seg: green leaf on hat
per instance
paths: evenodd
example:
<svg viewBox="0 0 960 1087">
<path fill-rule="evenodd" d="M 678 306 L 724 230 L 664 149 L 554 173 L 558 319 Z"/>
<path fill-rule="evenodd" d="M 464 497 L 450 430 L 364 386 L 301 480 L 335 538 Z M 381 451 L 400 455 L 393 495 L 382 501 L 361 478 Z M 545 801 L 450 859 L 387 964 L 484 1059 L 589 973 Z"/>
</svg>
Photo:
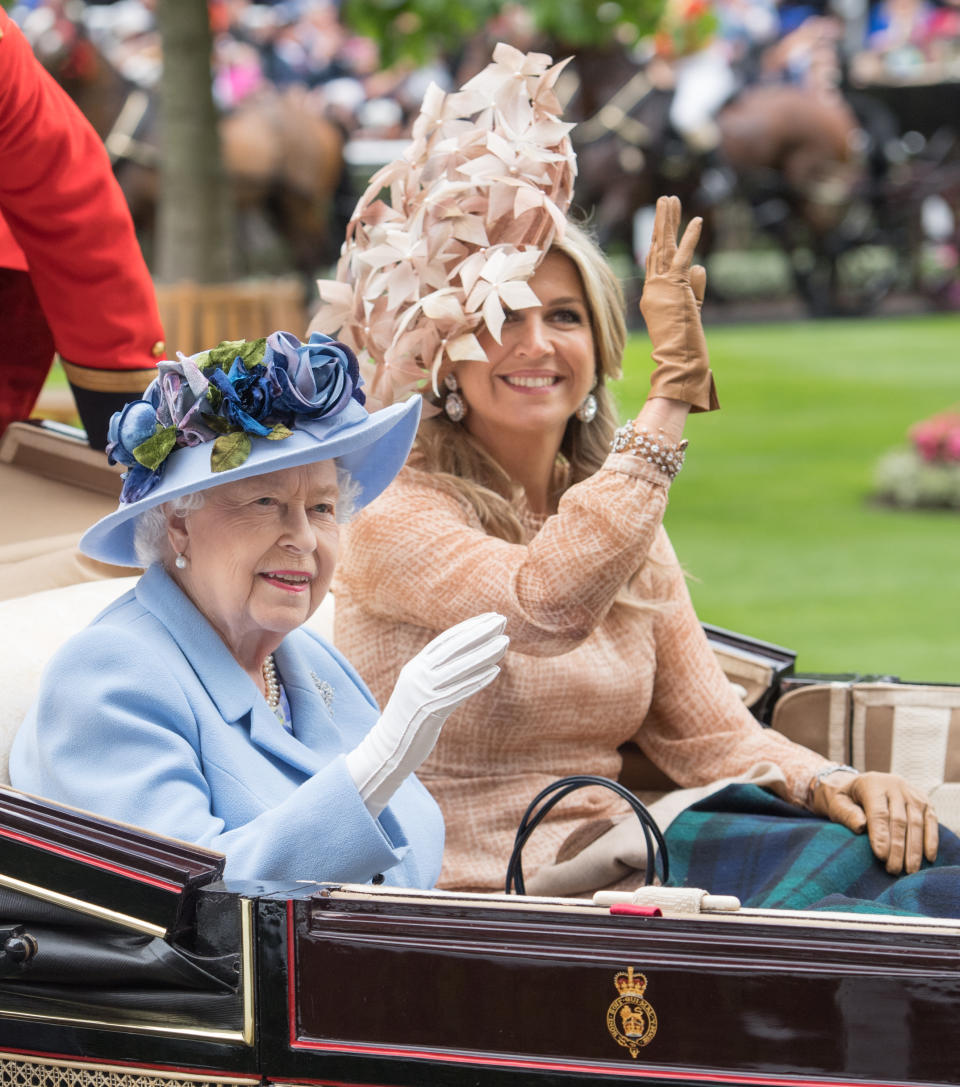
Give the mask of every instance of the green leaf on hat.
<svg viewBox="0 0 960 1087">
<path fill-rule="evenodd" d="M 176 443 L 176 426 L 162 427 L 158 426 L 153 435 L 133 449 L 133 455 L 139 463 L 154 472 L 166 458 L 174 447 Z"/>
<path fill-rule="evenodd" d="M 248 457 L 251 450 L 251 442 L 249 436 L 242 430 L 218 437 L 214 442 L 211 452 L 211 470 L 216 474 L 242 465 Z"/>
<path fill-rule="evenodd" d="M 249 370 L 262 362 L 265 355 L 266 343 L 266 337 L 255 340 L 245 341 L 243 347 L 239 353 L 244 363 L 245 367 Z"/>
<path fill-rule="evenodd" d="M 203 424 L 210 429 L 220 434 L 227 434 L 232 433 L 237 429 L 236 425 L 223 417 L 219 415 L 212 415 L 206 412 L 202 417 Z"/>
<path fill-rule="evenodd" d="M 276 424 L 267 436 L 266 436 L 268 440 L 278 440 L 286 438 L 292 435 L 293 431 L 288 427 L 282 424 Z"/>
<path fill-rule="evenodd" d="M 221 341 L 218 345 L 207 352 L 207 358 L 202 369 L 207 370 L 215 366 L 225 371 L 229 371 L 235 357 L 240 353 L 245 341 L 241 340 Z"/>
<path fill-rule="evenodd" d="M 265 353 L 266 339 L 261 338 L 256 340 L 248 340 L 222 341 L 219 345 L 209 351 L 207 360 L 202 369 L 207 369 L 214 364 L 224 371 L 229 371 L 235 359 L 239 357 L 248 370 L 262 362 Z"/>
</svg>

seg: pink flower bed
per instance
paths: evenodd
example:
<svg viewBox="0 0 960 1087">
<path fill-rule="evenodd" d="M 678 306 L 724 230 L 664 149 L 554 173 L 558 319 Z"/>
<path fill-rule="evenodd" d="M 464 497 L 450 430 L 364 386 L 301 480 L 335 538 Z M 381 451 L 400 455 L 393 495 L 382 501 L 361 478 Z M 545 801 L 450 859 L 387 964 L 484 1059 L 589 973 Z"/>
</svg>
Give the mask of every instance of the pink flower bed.
<svg viewBox="0 0 960 1087">
<path fill-rule="evenodd" d="M 960 463 L 960 408 L 954 407 L 917 423 L 909 429 L 908 435 L 913 447 L 924 460 L 931 463 Z"/>
</svg>

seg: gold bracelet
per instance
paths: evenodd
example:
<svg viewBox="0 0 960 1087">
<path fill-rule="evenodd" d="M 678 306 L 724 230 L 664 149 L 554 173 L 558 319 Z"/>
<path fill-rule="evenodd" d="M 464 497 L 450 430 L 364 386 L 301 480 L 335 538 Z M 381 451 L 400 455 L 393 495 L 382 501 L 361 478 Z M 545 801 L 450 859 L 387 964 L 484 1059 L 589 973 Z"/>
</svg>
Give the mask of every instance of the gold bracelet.
<svg viewBox="0 0 960 1087">
<path fill-rule="evenodd" d="M 629 452 L 644 459 L 658 468 L 672 480 L 678 474 L 684 463 L 688 440 L 683 438 L 676 446 L 668 441 L 662 431 L 655 436 L 650 434 L 645 430 L 637 430 L 631 421 L 615 431 L 611 445 L 611 451 L 615 453 Z"/>
</svg>

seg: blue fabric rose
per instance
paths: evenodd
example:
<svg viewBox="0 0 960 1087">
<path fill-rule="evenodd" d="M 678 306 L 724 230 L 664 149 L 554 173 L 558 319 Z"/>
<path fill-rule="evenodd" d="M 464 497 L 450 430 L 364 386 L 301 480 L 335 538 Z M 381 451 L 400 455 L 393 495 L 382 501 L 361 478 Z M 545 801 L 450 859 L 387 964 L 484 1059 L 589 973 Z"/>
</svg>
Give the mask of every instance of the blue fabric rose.
<svg viewBox="0 0 960 1087">
<path fill-rule="evenodd" d="M 154 434 L 157 423 L 157 413 L 155 407 L 146 400 L 137 400 L 126 404 L 122 410 L 113 414 L 108 427 L 108 441 L 106 452 L 110 464 L 119 463 L 130 466 L 137 466 L 138 462 L 133 451 Z"/>
<path fill-rule="evenodd" d="M 259 364 L 248 369 L 238 356 L 227 374 L 218 368 L 212 368 L 207 375 L 211 384 L 221 392 L 222 398 L 218 413 L 228 421 L 246 432 L 265 438 L 271 433 L 272 425 L 265 425 L 263 420 L 275 414 L 279 399 L 276 395 L 279 384 L 266 365 Z"/>
<path fill-rule="evenodd" d="M 306 344 L 288 332 L 277 332 L 268 337 L 264 363 L 273 364 L 281 390 L 276 401 L 277 408 L 308 418 L 320 418 L 337 414 L 345 408 L 351 397 L 362 405 L 365 401 L 356 355 L 346 345 L 315 331 Z"/>
</svg>

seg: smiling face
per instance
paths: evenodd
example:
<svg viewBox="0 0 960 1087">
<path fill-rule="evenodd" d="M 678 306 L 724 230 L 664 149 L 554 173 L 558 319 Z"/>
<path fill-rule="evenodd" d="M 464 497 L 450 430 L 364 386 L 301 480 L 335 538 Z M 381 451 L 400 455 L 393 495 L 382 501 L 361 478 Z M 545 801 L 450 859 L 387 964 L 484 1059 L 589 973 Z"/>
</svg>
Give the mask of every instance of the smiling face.
<svg viewBox="0 0 960 1087">
<path fill-rule="evenodd" d="M 502 331 L 502 344 L 498 344 L 486 330 L 477 334 L 489 361 L 460 362 L 455 371 L 469 410 L 463 425 L 495 458 L 500 445 L 522 437 L 550 443 L 558 451 L 568 421 L 596 383 L 595 347 L 589 312 L 579 272 L 570 258 L 558 251 L 549 252 L 528 282 L 542 305 L 509 312 Z"/>
<path fill-rule="evenodd" d="M 339 496 L 335 463 L 329 460 L 305 466 L 269 473 L 207 490 L 202 507 L 170 519 L 167 529 L 172 547 L 186 558 L 186 568 L 171 571 L 182 588 L 219 633 L 237 660 L 245 667 L 276 648 L 283 636 L 302 624 L 317 609 L 330 585 L 338 553 L 339 533 L 335 507 Z"/>
</svg>

